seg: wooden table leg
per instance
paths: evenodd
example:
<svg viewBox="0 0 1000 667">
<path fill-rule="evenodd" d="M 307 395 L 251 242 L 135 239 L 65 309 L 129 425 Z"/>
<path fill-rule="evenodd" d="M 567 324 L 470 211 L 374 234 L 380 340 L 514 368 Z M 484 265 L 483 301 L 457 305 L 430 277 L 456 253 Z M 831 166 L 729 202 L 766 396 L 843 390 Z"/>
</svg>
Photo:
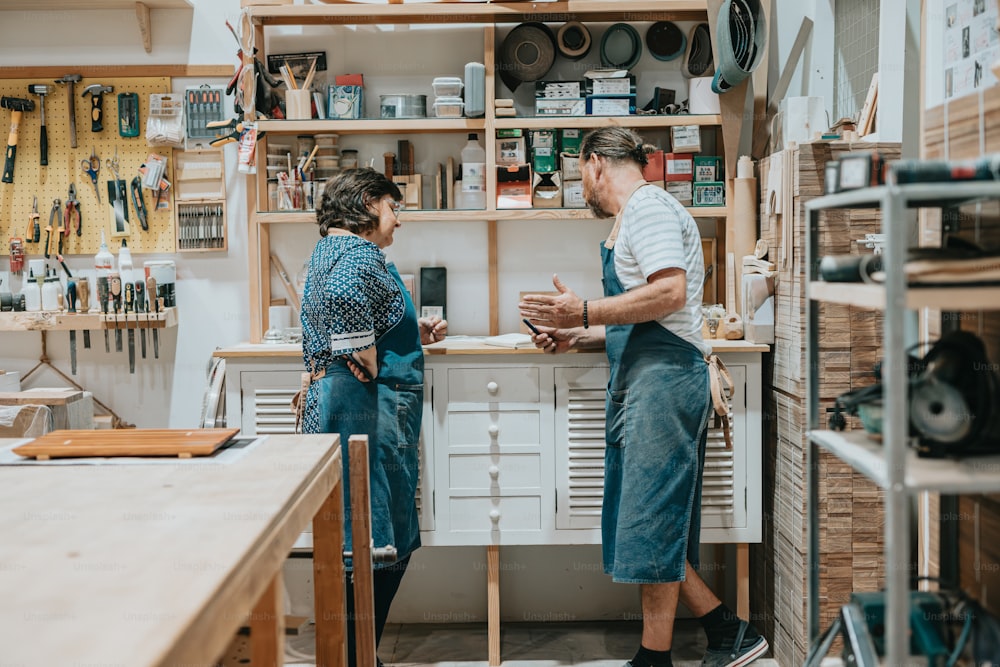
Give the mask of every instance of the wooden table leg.
<svg viewBox="0 0 1000 667">
<path fill-rule="evenodd" d="M 284 662 L 284 622 L 282 592 L 282 574 L 279 570 L 252 610 L 250 621 L 250 636 L 251 656 L 254 667 L 281 667 Z"/>
<path fill-rule="evenodd" d="M 352 517 L 352 551 L 356 660 L 357 667 L 376 667 L 375 618 L 373 593 L 371 531 L 371 508 L 369 492 L 368 437 L 352 435 L 349 440 L 350 497 Z"/>
<path fill-rule="evenodd" d="M 749 592 L 749 544 L 745 543 L 736 544 L 737 560 L 736 576 L 737 580 L 737 613 L 740 618 L 745 619 L 750 619 Z"/>
<path fill-rule="evenodd" d="M 487 545 L 488 600 L 488 651 L 490 667 L 497 667 L 501 664 L 500 647 L 500 604 L 499 581 L 500 572 L 499 545 Z"/>
<path fill-rule="evenodd" d="M 334 487 L 313 520 L 313 556 L 317 667 L 340 667 L 346 664 L 346 604 L 344 562 L 343 558 L 344 532 L 343 482 Z"/>
</svg>

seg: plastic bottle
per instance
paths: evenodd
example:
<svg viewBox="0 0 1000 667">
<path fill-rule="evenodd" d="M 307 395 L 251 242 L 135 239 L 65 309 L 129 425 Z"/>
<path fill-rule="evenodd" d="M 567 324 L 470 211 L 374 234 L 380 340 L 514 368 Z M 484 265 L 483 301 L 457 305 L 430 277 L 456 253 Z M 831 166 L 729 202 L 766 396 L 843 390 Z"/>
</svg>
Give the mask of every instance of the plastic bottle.
<svg viewBox="0 0 1000 667">
<path fill-rule="evenodd" d="M 477 133 L 469 133 L 468 142 L 461 152 L 462 170 L 462 182 L 461 197 L 456 203 L 456 208 L 465 209 L 485 209 L 486 205 L 486 151 L 478 141 Z"/>
<path fill-rule="evenodd" d="M 123 286 L 128 282 L 133 281 L 133 265 L 130 250 L 127 246 L 126 240 L 122 239 L 121 245 L 118 256 L 118 265 L 121 276 Z"/>
<path fill-rule="evenodd" d="M 109 278 L 114 269 L 114 257 L 111 253 L 105 241 L 104 231 L 102 229 L 101 234 L 101 243 L 98 252 L 95 257 L 95 265 L 97 281 L 97 290 L 94 296 L 97 300 L 99 310 L 107 307 L 107 297 L 110 287 L 109 282 Z"/>
<path fill-rule="evenodd" d="M 58 296 L 60 292 L 60 285 L 58 277 L 54 275 L 48 275 L 45 279 L 41 289 L 41 309 L 47 311 L 53 311 L 58 309 Z"/>
<path fill-rule="evenodd" d="M 29 278 L 23 282 L 22 291 L 25 302 L 25 310 L 31 312 L 36 312 L 41 310 L 41 291 L 37 279 L 33 272 L 29 272 Z"/>
</svg>

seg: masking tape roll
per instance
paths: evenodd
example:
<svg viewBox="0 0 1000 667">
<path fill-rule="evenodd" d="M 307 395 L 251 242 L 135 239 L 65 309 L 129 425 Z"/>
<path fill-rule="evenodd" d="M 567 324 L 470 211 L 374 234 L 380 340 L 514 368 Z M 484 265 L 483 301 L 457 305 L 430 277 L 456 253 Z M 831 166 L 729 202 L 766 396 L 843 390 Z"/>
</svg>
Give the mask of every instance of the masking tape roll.
<svg viewBox="0 0 1000 667">
<path fill-rule="evenodd" d="M 559 51 L 562 55 L 571 60 L 579 60 L 586 56 L 592 45 L 591 35 L 587 27 L 578 21 L 569 21 L 559 28 L 556 35 L 556 40 Z"/>
</svg>

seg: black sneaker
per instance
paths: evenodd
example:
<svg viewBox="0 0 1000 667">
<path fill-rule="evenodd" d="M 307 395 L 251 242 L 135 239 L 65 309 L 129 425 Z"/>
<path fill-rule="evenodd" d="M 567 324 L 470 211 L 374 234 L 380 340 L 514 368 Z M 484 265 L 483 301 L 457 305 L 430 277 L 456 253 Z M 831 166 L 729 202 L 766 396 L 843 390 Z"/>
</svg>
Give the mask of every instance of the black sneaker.
<svg viewBox="0 0 1000 667">
<path fill-rule="evenodd" d="M 741 667 L 750 663 L 760 657 L 767 651 L 769 646 L 765 638 L 758 633 L 748 622 L 741 620 L 739 629 L 732 646 L 728 648 L 708 649 L 705 654 L 701 663 L 701 667 Z"/>
</svg>

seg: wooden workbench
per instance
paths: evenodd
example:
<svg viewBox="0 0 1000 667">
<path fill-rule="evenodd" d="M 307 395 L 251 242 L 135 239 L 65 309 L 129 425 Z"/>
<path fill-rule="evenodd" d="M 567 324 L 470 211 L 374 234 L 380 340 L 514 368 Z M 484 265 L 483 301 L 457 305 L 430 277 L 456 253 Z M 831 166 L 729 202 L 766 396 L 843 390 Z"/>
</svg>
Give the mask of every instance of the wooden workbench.
<svg viewBox="0 0 1000 667">
<path fill-rule="evenodd" d="M 0 466 L 0 651 L 6 664 L 45 667 L 74 664 L 143 666 L 213 664 L 226 649 L 240 626 L 250 619 L 255 664 L 282 664 L 281 566 L 299 534 L 313 520 L 317 607 L 330 612 L 317 615 L 319 664 L 342 664 L 344 637 L 342 623 L 343 596 L 341 454 L 336 435 L 267 436 L 229 464 L 195 459 L 164 464 Z"/>
</svg>

